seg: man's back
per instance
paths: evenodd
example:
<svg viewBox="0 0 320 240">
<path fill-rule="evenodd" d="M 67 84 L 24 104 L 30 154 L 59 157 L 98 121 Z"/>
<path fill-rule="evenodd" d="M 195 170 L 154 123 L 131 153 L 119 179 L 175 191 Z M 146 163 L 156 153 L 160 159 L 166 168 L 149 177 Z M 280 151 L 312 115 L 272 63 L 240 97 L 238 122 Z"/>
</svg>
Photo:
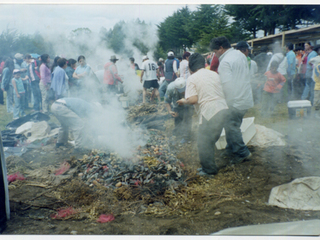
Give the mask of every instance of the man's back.
<svg viewBox="0 0 320 240">
<path fill-rule="evenodd" d="M 243 53 L 230 47 L 224 54 L 220 56 L 219 61 L 220 62 L 218 70 L 226 99 L 229 107 L 231 106 L 240 110 L 245 110 L 253 107 L 253 102 L 252 91 L 250 81 L 250 74 L 247 59 Z"/>
</svg>

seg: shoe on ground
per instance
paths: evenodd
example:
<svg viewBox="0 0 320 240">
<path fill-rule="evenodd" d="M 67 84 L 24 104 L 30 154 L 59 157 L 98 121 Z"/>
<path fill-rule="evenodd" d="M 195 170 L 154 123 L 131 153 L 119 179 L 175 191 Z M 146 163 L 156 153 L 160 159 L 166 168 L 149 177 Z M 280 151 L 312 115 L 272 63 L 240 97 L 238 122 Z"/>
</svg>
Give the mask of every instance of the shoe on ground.
<svg viewBox="0 0 320 240">
<path fill-rule="evenodd" d="M 243 162 L 247 160 L 247 161 L 251 159 L 252 155 L 252 154 L 250 151 L 248 155 L 244 157 L 240 157 L 232 159 L 231 162 L 233 164 L 238 164 Z"/>
<path fill-rule="evenodd" d="M 65 146 L 65 144 L 63 143 L 56 143 L 56 148 L 59 148 L 61 146 Z"/>
<path fill-rule="evenodd" d="M 203 176 L 212 177 L 219 172 L 218 171 L 217 169 L 216 172 L 211 174 L 205 172 L 205 170 L 204 172 L 202 168 L 198 168 L 197 171 L 198 171 L 197 176 Z"/>
</svg>

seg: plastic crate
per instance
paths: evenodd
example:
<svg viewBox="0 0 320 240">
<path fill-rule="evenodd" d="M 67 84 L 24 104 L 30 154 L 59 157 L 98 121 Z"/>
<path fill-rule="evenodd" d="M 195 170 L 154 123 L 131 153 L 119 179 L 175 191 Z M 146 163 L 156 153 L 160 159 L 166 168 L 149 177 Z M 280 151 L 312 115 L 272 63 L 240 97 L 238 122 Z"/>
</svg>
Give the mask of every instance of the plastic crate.
<svg viewBox="0 0 320 240">
<path fill-rule="evenodd" d="M 291 119 L 295 119 L 307 117 L 311 115 L 311 102 L 308 100 L 299 100 L 297 101 L 289 101 L 287 105 L 288 109 L 289 118 Z"/>
</svg>

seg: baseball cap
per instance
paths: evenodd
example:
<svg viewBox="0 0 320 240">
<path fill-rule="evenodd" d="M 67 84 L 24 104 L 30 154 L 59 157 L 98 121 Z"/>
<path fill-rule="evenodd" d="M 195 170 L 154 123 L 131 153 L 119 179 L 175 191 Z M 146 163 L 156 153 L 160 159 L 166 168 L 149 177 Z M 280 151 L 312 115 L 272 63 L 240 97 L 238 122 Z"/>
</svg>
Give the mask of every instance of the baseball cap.
<svg viewBox="0 0 320 240">
<path fill-rule="evenodd" d="M 174 81 L 175 87 L 180 93 L 185 91 L 186 81 L 185 79 L 180 77 L 181 78 L 178 78 Z"/>
<path fill-rule="evenodd" d="M 143 56 L 142 60 L 144 60 L 148 59 L 148 56 L 146 55 L 144 56 Z"/>
<path fill-rule="evenodd" d="M 236 48 L 237 49 L 243 49 L 248 48 L 246 49 L 252 50 L 252 46 L 251 48 L 250 45 L 245 41 L 241 41 L 237 43 Z"/>
<path fill-rule="evenodd" d="M 23 54 L 18 53 L 17 52 L 14 56 L 15 59 L 19 60 L 23 59 Z"/>
<path fill-rule="evenodd" d="M 171 51 L 169 51 L 168 54 L 168 56 L 174 56 L 174 53 Z"/>
<path fill-rule="evenodd" d="M 13 74 L 21 73 L 19 69 L 14 69 L 13 72 Z"/>
</svg>

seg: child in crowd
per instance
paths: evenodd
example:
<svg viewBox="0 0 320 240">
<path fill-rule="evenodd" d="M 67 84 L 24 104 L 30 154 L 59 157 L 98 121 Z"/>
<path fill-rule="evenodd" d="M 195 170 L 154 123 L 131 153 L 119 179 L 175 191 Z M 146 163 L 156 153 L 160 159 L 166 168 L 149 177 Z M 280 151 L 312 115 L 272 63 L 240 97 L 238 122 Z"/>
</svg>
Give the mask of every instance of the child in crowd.
<svg viewBox="0 0 320 240">
<path fill-rule="evenodd" d="M 19 113 L 21 116 L 25 116 L 24 107 L 24 97 L 25 91 L 23 83 L 21 78 L 21 74 L 19 69 L 14 69 L 13 72 L 13 76 L 12 83 L 14 90 L 14 101 L 13 118 L 14 120 L 19 118 Z"/>
<path fill-rule="evenodd" d="M 281 89 L 286 81 L 285 77 L 280 73 L 277 71 L 279 64 L 277 61 L 272 61 L 270 66 L 270 70 L 265 73 L 267 80 L 264 86 L 263 90 L 262 103 L 261 114 L 264 116 L 273 113 L 274 109 L 275 106 L 279 97 L 279 94 Z"/>
</svg>

